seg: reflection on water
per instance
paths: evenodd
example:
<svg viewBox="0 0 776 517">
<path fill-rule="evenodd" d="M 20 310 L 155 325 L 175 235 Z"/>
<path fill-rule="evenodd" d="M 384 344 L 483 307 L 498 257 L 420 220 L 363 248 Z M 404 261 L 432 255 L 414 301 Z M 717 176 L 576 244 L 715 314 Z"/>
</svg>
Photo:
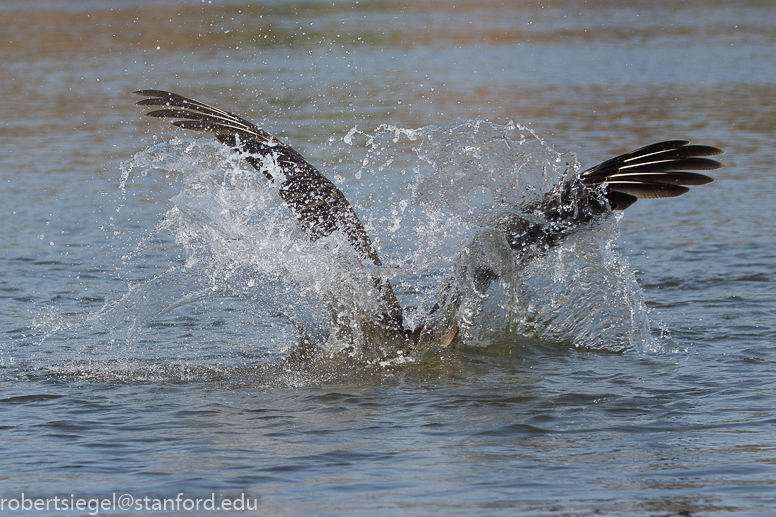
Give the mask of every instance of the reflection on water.
<svg viewBox="0 0 776 517">
<path fill-rule="evenodd" d="M 98 497 L 117 491 L 148 491 L 150 495 L 251 493 L 268 513 L 425 512 L 471 513 L 672 515 L 729 512 L 763 514 L 773 507 L 774 340 L 774 184 L 774 7 L 768 2 L 513 2 L 240 2 L 9 2 L 0 4 L 4 30 L 0 43 L 0 177 L 3 187 L 0 267 L 0 407 L 3 437 L 0 496 L 65 495 L 78 491 Z M 375 194 L 412 182 L 416 172 L 385 168 L 379 182 L 362 160 L 374 156 L 365 139 L 382 124 L 415 129 L 481 117 L 500 125 L 527 125 L 557 152 L 573 151 L 582 167 L 661 138 L 686 138 L 726 149 L 716 182 L 679 199 L 637 204 L 626 212 L 614 248 L 634 269 L 649 316 L 672 341 L 662 354 L 583 352 L 536 337 L 506 336 L 498 346 L 458 350 L 424 363 L 352 370 L 352 364 L 283 363 L 286 350 L 263 347 L 262 342 L 288 343 L 296 332 L 252 300 L 233 295 L 176 307 L 144 327 L 130 347 L 125 335 L 89 331 L 85 317 L 175 267 L 184 267 L 188 254 L 168 223 L 183 181 L 177 173 L 134 174 L 122 191 L 120 163 L 180 134 L 141 118 L 128 92 L 149 87 L 172 89 L 245 115 L 288 141 L 344 188 L 393 263 L 409 266 L 389 224 L 395 199 Z M 408 161 L 418 157 L 409 148 L 378 147 Z M 407 302 L 425 287 L 405 285 Z M 402 220 L 400 228 L 415 227 L 415 214 Z M 342 141 L 357 125 L 352 146 Z"/>
</svg>

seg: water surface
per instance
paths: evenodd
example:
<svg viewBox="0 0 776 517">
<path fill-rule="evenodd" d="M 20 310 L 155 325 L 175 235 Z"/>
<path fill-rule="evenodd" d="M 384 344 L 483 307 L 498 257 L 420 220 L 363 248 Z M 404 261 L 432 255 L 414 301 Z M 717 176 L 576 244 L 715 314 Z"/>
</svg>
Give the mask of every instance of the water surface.
<svg viewBox="0 0 776 517">
<path fill-rule="evenodd" d="M 0 235 L 0 412 L 0 498 L 110 498 L 114 492 L 135 497 L 251 498 L 261 514 L 337 514 L 708 515 L 769 515 L 776 506 L 776 358 L 774 182 L 774 7 L 767 2 L 487 2 L 185 2 L 27 2 L 3 2 L 4 37 L 0 40 L 0 178 L 4 189 Z M 129 92 L 139 88 L 169 89 L 243 114 L 289 142 L 343 188 L 392 265 L 410 268 L 424 257 L 406 243 L 415 222 L 408 215 L 396 232 L 387 186 L 403 201 L 417 176 L 398 165 L 380 170 L 367 140 L 382 125 L 414 129 L 478 119 L 530 128 L 554 152 L 574 152 L 582 167 L 655 141 L 680 137 L 726 149 L 717 181 L 677 199 L 638 203 L 598 236 L 611 244 L 622 274 L 606 276 L 628 293 L 649 321 L 648 337 L 615 351 L 569 334 L 503 332 L 495 343 L 476 342 L 430 359 L 385 367 L 343 362 L 288 366 L 281 362 L 295 344 L 295 333 L 252 296 L 222 296 L 185 304 L 155 319 L 144 312 L 135 334 L 127 322 L 101 327 L 88 318 L 191 258 L 169 211 L 180 205 L 186 173 L 128 166 L 171 140 L 218 156 L 216 147 L 142 117 Z M 376 150 L 414 161 L 413 142 L 387 140 Z M 572 254 L 549 264 L 567 267 L 580 257 Z M 278 210 L 274 222 L 293 233 Z"/>
</svg>

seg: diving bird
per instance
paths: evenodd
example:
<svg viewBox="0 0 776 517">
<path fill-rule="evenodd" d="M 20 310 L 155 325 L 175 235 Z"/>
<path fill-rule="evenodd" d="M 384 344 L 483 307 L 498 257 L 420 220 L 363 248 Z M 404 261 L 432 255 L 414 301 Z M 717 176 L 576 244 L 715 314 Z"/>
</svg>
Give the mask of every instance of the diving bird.
<svg viewBox="0 0 776 517">
<path fill-rule="evenodd" d="M 653 199 L 679 196 L 689 191 L 689 187 L 710 183 L 714 179 L 699 172 L 719 169 L 723 164 L 707 157 L 724 153 L 719 148 L 702 145 L 692 145 L 686 140 L 670 140 L 652 144 L 605 161 L 556 186 L 539 200 L 514 213 L 502 216 L 496 224 L 518 260 L 527 260 L 534 254 L 559 244 L 567 236 L 588 224 L 596 217 L 627 208 L 640 199 Z M 145 97 L 136 104 L 158 108 L 146 113 L 150 117 L 173 119 L 171 124 L 186 129 L 213 134 L 221 142 L 234 150 L 271 182 L 279 182 L 279 194 L 311 242 L 340 231 L 363 261 L 376 266 L 381 265 L 380 258 L 357 214 L 340 189 L 289 145 L 256 125 L 234 114 L 171 92 L 156 90 L 140 90 L 132 93 Z M 458 324 L 453 316 L 459 303 L 455 289 L 445 289 L 424 323 L 414 329 L 405 329 L 402 308 L 388 279 L 373 276 L 371 280 L 379 299 L 381 309 L 374 324 L 410 346 L 423 338 L 446 348 L 458 335 Z M 495 268 L 484 262 L 470 267 L 466 273 L 482 293 L 500 274 Z M 273 157 L 284 175 L 276 179 L 262 163 L 263 157 Z M 542 221 L 537 223 L 536 212 L 543 215 Z"/>
</svg>

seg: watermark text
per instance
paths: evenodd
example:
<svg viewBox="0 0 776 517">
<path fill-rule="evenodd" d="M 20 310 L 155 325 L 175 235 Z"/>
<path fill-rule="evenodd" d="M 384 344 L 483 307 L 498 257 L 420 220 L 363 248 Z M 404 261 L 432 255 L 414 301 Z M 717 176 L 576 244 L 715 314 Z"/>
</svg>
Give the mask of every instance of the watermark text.
<svg viewBox="0 0 776 517">
<path fill-rule="evenodd" d="M 31 498 L 22 493 L 19 497 L 0 497 L 0 512 L 9 511 L 71 511 L 86 512 L 90 515 L 97 515 L 101 512 L 132 511 L 195 511 L 199 510 L 212 511 L 255 511 L 258 507 L 258 499 L 247 497 L 244 493 L 238 498 L 217 498 L 214 492 L 205 498 L 194 498 L 180 493 L 174 498 L 164 498 L 140 497 L 125 493 L 121 494 L 113 493 L 111 497 L 101 498 L 80 498 L 71 493 L 68 497 L 57 496 L 49 498 Z"/>
</svg>

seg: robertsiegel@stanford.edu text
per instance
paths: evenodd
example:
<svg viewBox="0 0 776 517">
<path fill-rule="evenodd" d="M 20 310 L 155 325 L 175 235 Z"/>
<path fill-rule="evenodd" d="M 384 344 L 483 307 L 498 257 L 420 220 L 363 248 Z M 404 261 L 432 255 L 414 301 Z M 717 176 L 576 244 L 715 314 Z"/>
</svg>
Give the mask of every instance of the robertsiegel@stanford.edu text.
<svg viewBox="0 0 776 517">
<path fill-rule="evenodd" d="M 70 497 L 34 498 L 28 498 L 22 492 L 20 498 L 0 498 L 0 512 L 7 511 L 86 511 L 90 515 L 96 515 L 101 511 L 189 511 L 193 510 L 220 511 L 255 511 L 258 506 L 258 498 L 247 498 L 244 493 L 238 498 L 222 498 L 217 500 L 214 492 L 207 498 L 184 497 L 184 493 L 180 493 L 174 498 L 164 498 L 138 497 L 125 493 L 120 495 L 113 493 L 110 498 L 78 498 L 72 493 Z"/>
</svg>

